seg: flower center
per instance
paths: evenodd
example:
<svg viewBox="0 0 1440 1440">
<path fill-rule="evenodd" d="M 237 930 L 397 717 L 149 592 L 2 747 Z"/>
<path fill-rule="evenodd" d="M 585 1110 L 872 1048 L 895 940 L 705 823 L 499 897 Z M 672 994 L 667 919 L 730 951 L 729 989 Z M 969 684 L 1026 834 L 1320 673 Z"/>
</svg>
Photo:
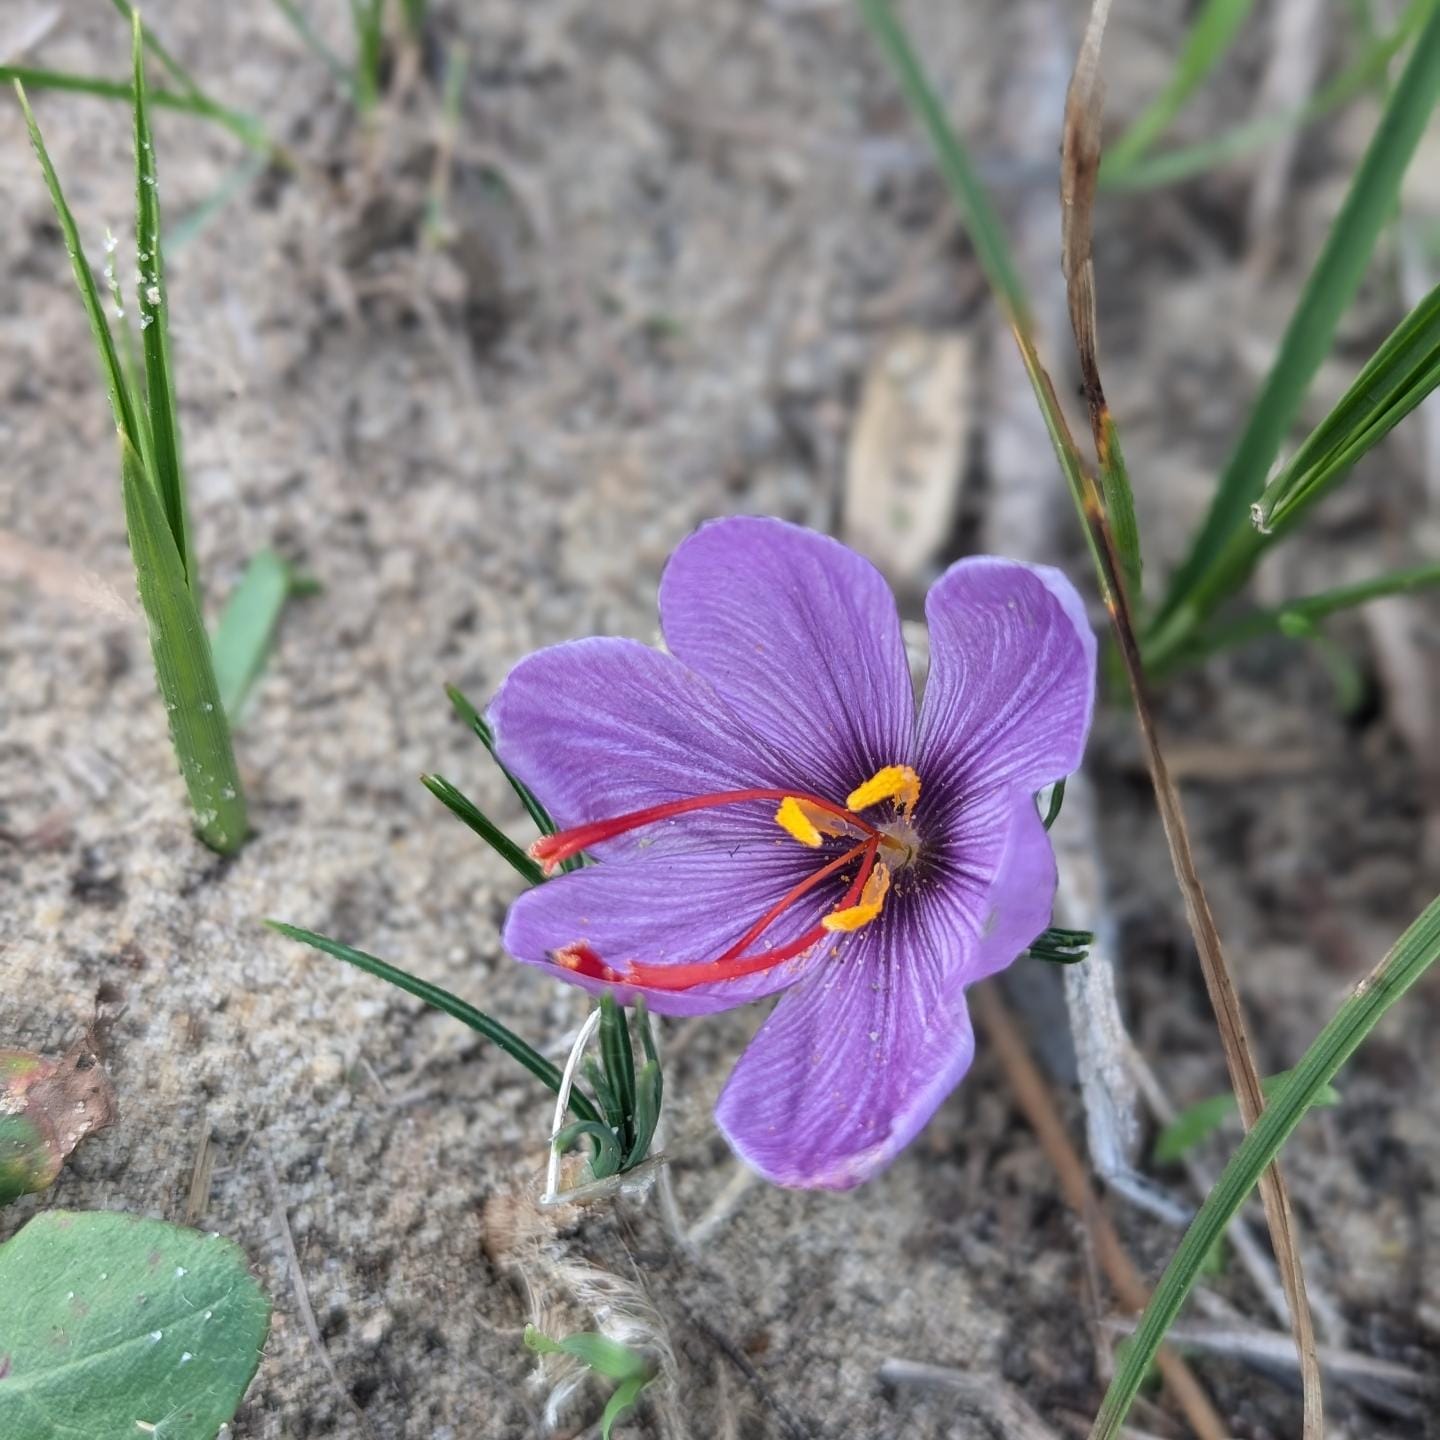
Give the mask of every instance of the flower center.
<svg viewBox="0 0 1440 1440">
<path fill-rule="evenodd" d="M 712 960 L 662 965 L 628 961 L 618 968 L 605 961 L 587 941 L 578 940 L 551 952 L 554 963 L 594 979 L 674 991 L 762 972 L 805 953 L 832 934 L 858 931 L 880 915 L 890 888 L 892 871 L 912 862 L 919 850 L 919 839 L 911 821 L 920 790 L 920 776 L 909 766 L 887 766 L 848 794 L 844 806 L 809 793 L 757 788 L 694 796 L 572 828 L 537 840 L 528 851 L 549 876 L 562 862 L 607 839 L 697 811 L 758 801 L 777 802 L 774 820 L 791 837 L 808 848 L 820 849 L 828 840 L 847 839 L 856 842 L 794 886 L 752 924 L 734 945 Z M 853 868 L 853 874 L 841 900 L 796 939 L 750 953 L 771 926 L 820 885 Z M 877 825 L 858 813 L 889 801 L 895 812 L 886 824 Z"/>
</svg>

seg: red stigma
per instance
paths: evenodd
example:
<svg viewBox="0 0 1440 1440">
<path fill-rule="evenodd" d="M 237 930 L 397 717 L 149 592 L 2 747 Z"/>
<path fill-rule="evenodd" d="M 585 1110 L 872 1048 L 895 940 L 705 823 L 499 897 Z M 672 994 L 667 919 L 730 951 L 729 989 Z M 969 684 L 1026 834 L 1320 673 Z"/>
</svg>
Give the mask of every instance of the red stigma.
<svg viewBox="0 0 1440 1440">
<path fill-rule="evenodd" d="M 630 831 L 701 810 L 757 801 L 781 802 L 793 798 L 838 818 L 864 838 L 795 885 L 760 917 L 722 954 L 710 960 L 664 965 L 628 961 L 619 968 L 605 961 L 588 942 L 580 939 L 550 953 L 554 964 L 588 978 L 612 984 L 631 984 L 656 990 L 683 991 L 700 985 L 762 973 L 805 953 L 832 933 L 819 921 L 798 937 L 781 945 L 746 954 L 786 912 L 818 886 L 858 861 L 857 869 L 843 898 L 827 914 L 856 906 L 875 867 L 883 833 L 876 826 L 839 804 L 803 792 L 756 788 L 694 796 L 582 825 L 539 839 L 528 851 L 550 875 L 560 864 L 594 845 Z"/>
</svg>

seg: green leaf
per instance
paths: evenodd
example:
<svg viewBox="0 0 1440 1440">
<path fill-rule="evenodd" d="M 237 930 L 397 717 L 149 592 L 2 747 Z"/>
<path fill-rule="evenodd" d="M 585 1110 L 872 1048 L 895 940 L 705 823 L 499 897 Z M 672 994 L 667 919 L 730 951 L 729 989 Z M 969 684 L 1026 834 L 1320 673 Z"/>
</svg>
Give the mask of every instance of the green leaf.
<svg viewBox="0 0 1440 1440">
<path fill-rule="evenodd" d="M 60 226 L 74 276 L 101 361 L 102 375 L 118 431 L 140 452 L 144 448 L 133 399 L 127 387 L 119 358 L 73 215 L 68 206 L 22 84 L 16 79 L 14 89 L 22 110 L 30 140 L 39 162 Z"/>
<path fill-rule="evenodd" d="M 203 98 L 203 93 L 191 74 L 140 20 L 139 12 L 125 0 L 112 0 L 112 5 L 121 16 L 125 18 L 127 25 L 139 27 L 146 47 L 185 93 L 198 98 Z"/>
<path fill-rule="evenodd" d="M 448 991 L 371 955 L 314 932 L 273 920 L 265 920 L 267 926 L 283 936 L 319 950 L 392 984 L 466 1025 L 497 1045 L 558 1095 L 562 1079 L 560 1070 L 505 1026 Z M 569 1107 L 582 1120 L 598 1122 L 602 1117 L 576 1086 L 571 1092 Z"/>
<path fill-rule="evenodd" d="M 542 834 L 548 835 L 556 833 L 556 828 L 550 816 L 531 791 L 508 770 L 498 756 L 493 731 L 478 710 L 456 686 L 446 684 L 445 691 L 457 713 L 474 731 L 514 791 Z M 577 862 L 567 861 L 561 868 L 570 869 Z"/>
<path fill-rule="evenodd" d="M 35 1218 L 0 1250 L 0 1431 L 7 1440 L 145 1440 L 212 1440 L 234 1414 L 259 1364 L 272 1307 L 249 1272 L 243 1252 L 229 1240 L 123 1214 L 52 1211 Z"/>
<path fill-rule="evenodd" d="M 647 1380 L 653 1376 L 653 1366 L 647 1355 L 599 1333 L 582 1332 L 557 1340 L 552 1339 L 528 1323 L 524 1333 L 524 1344 L 536 1354 L 568 1354 L 580 1360 L 590 1369 L 606 1378 L 618 1381 L 637 1379 Z"/>
<path fill-rule="evenodd" d="M 148 621 L 152 655 L 160 692 L 168 713 L 170 733 L 202 840 L 223 855 L 237 851 L 247 835 L 246 810 L 225 712 L 214 674 L 207 635 L 157 495 L 135 452 L 126 446 L 122 455 L 122 485 L 128 534 L 141 602 Z"/>
<path fill-rule="evenodd" d="M 1414 0 L 1390 34 L 1369 41 L 1360 56 L 1302 105 L 1246 121 L 1209 140 L 1154 153 L 1118 167 L 1113 149 L 1102 161 L 1100 180 L 1101 188 L 1112 191 L 1136 191 L 1171 184 L 1202 174 L 1245 156 L 1293 131 L 1310 125 L 1344 105 L 1385 77 L 1389 64 L 1410 39 L 1434 0 Z"/>
<path fill-rule="evenodd" d="M 234 853 L 248 832 L 245 807 L 223 707 L 216 686 L 206 632 L 154 478 L 141 458 L 150 448 L 148 422 L 126 379 L 75 224 L 22 86 L 15 89 L 61 228 L 101 364 L 102 375 L 120 438 L 121 481 L 128 535 L 141 603 L 146 615 L 159 689 L 167 710 L 172 740 L 202 840 L 221 853 Z"/>
<path fill-rule="evenodd" d="M 1081 963 L 1088 958 L 1088 947 L 1094 943 L 1094 932 L 1056 927 L 1049 927 L 1032 943 L 1025 953 L 1028 958 L 1052 963 L 1067 964 Z"/>
<path fill-rule="evenodd" d="M 633 1120 L 636 1102 L 634 1059 L 626 1019 L 611 993 L 605 992 L 600 999 L 601 1018 L 599 1028 L 600 1049 L 608 1079 L 619 1106 L 622 1118 L 618 1140 L 627 1151 L 635 1142 Z"/>
<path fill-rule="evenodd" d="M 1063 778 L 1052 785 L 1049 796 L 1047 810 L 1042 822 L 1044 829 L 1049 831 L 1061 813 L 1067 780 Z"/>
<path fill-rule="evenodd" d="M 615 1132 L 609 1125 L 596 1121 L 576 1120 L 565 1127 L 556 1134 L 552 1143 L 556 1151 L 564 1154 L 583 1136 L 596 1141 L 596 1152 L 589 1164 L 594 1179 L 605 1179 L 619 1172 L 623 1157 Z"/>
<path fill-rule="evenodd" d="M 273 549 L 256 553 L 228 599 L 211 644 L 218 688 L 227 717 L 236 724 L 251 690 L 263 668 L 285 603 L 297 586 L 292 568 Z"/>
<path fill-rule="evenodd" d="M 532 885 L 542 883 L 546 878 L 542 867 L 508 836 L 461 792 L 443 777 L 427 774 L 421 776 L 422 783 L 459 819 L 475 832 Z"/>
<path fill-rule="evenodd" d="M 1195 1283 L 1209 1253 L 1303 1117 L 1381 1019 L 1440 956 L 1440 900 L 1434 900 L 1326 1026 L 1271 1098 L 1201 1207 L 1172 1258 L 1118 1367 L 1091 1432 L 1090 1440 L 1116 1440 L 1142 1379 Z"/>
<path fill-rule="evenodd" d="M 1288 327 L 1274 363 L 1222 477 L 1210 509 L 1186 559 L 1172 581 L 1153 640 L 1157 658 L 1182 643 L 1190 630 L 1247 577 L 1258 553 L 1249 525 L 1249 511 L 1295 418 L 1316 371 L 1329 353 L 1339 321 L 1359 286 L 1380 232 L 1391 216 L 1405 172 L 1440 92 L 1440 10 L 1432 6 L 1411 56 L 1393 92 Z"/>
<path fill-rule="evenodd" d="M 293 0 L 273 0 L 277 7 L 295 31 L 302 42 L 331 72 L 336 81 L 356 99 L 355 77 L 340 58 L 320 37 L 299 5 Z"/>
<path fill-rule="evenodd" d="M 649 1382 L 649 1379 L 636 1376 L 620 1382 L 610 1397 L 601 1418 L 601 1440 L 610 1440 L 612 1428 L 623 1415 L 635 1405 L 640 1394 Z"/>
<path fill-rule="evenodd" d="M 1440 289 L 1438 285 L 1412 309 L 1375 352 L 1342 398 L 1273 479 L 1252 508 L 1252 523 L 1265 534 L 1290 528 L 1301 513 L 1321 497 L 1440 384 Z"/>
<path fill-rule="evenodd" d="M 1189 660 L 1242 645 L 1268 633 L 1280 633 L 1298 638 L 1315 638 L 1315 624 L 1330 615 L 1375 599 L 1440 586 L 1440 565 L 1427 565 L 1398 570 L 1361 582 L 1289 601 L 1273 609 L 1254 611 L 1229 624 L 1201 631 L 1181 658 Z"/>
<path fill-rule="evenodd" d="M 1087 476 L 1063 412 L 1035 349 L 1031 311 L 1018 273 L 1010 257 L 1012 247 L 975 166 L 951 124 L 888 0 L 857 0 L 861 15 L 887 60 L 908 105 L 930 142 L 939 170 L 956 203 L 987 282 L 1013 332 L 1054 449 L 1080 517 L 1093 562 L 1107 589 L 1109 568 L 1091 523 Z"/>
<path fill-rule="evenodd" d="M 1206 0 L 1190 29 L 1171 77 L 1165 88 L 1119 139 L 1111 145 L 1102 167 L 1102 177 L 1107 167 L 1113 173 L 1119 173 L 1134 165 L 1169 126 L 1194 91 L 1226 52 L 1253 7 L 1253 0 Z"/>
<path fill-rule="evenodd" d="M 143 344 L 147 410 L 151 444 L 146 460 L 197 607 L 200 602 L 200 588 L 189 532 L 188 509 L 181 457 L 173 371 L 169 354 L 168 313 L 155 152 L 148 114 L 144 65 L 144 44 L 139 16 L 132 11 L 132 37 L 134 141 L 136 168 L 136 232 L 137 300 Z"/>
<path fill-rule="evenodd" d="M 151 103 L 158 107 L 207 119 L 224 127 L 250 148 L 277 160 L 284 154 L 269 141 L 258 121 L 197 96 L 183 95 L 165 89 L 151 89 L 149 96 Z M 134 90 L 130 82 L 32 67 L 0 65 L 0 80 L 24 85 L 36 90 L 62 91 L 133 104 Z"/>
<path fill-rule="evenodd" d="M 1157 1136 L 1152 1153 L 1155 1164 L 1173 1163 L 1211 1135 L 1232 1115 L 1239 1111 L 1234 1093 L 1226 1092 L 1208 1098 L 1186 1108 Z M 1327 1085 L 1317 1093 L 1312 1103 L 1317 1106 L 1333 1106 L 1340 1102 L 1341 1097 L 1338 1091 Z M 1284 1071 L 1262 1080 L 1262 1088 L 1268 1098 L 1294 1073 Z"/>
<path fill-rule="evenodd" d="M 657 1126 L 662 1103 L 663 1085 L 660 1067 L 654 1059 L 644 1064 L 636 1078 L 636 1099 L 634 1111 L 634 1141 L 622 1164 L 622 1169 L 630 1170 L 642 1163 L 648 1156 Z"/>
</svg>

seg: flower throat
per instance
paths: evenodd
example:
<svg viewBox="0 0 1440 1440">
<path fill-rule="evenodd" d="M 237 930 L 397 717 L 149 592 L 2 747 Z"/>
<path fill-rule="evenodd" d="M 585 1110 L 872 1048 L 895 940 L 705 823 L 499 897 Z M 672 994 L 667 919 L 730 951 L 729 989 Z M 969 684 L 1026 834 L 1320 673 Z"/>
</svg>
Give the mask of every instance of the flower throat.
<svg viewBox="0 0 1440 1440">
<path fill-rule="evenodd" d="M 755 788 L 698 795 L 582 825 L 538 839 L 528 850 L 547 875 L 588 847 L 628 832 L 694 812 L 759 801 L 777 802 L 774 820 L 794 841 L 817 850 L 829 839 L 851 839 L 854 844 L 794 886 L 761 916 L 724 953 L 709 960 L 660 965 L 629 961 L 617 968 L 600 956 L 588 942 L 580 939 L 550 953 L 554 963 L 591 979 L 675 991 L 764 972 L 806 952 L 829 935 L 858 931 L 876 918 L 883 910 L 893 871 L 912 862 L 920 846 L 911 820 L 920 792 L 920 776 L 909 766 L 886 766 L 850 793 L 843 806 L 814 795 L 777 789 Z M 854 872 L 840 901 L 799 937 L 782 945 L 748 954 L 768 929 L 821 884 L 853 868 Z M 889 801 L 896 811 L 890 823 L 878 826 L 858 813 Z"/>
</svg>

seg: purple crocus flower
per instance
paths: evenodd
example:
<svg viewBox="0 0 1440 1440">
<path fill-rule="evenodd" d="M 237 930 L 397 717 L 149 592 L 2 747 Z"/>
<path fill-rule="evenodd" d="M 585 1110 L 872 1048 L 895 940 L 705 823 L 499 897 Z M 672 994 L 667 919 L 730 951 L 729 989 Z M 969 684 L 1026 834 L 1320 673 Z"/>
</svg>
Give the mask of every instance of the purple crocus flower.
<svg viewBox="0 0 1440 1440">
<path fill-rule="evenodd" d="M 489 711 L 502 761 L 538 795 L 562 830 L 531 848 L 548 870 L 583 850 L 598 861 L 526 891 L 510 909 L 503 942 L 512 955 L 586 989 L 645 999 L 658 1013 L 707 1014 L 787 991 L 740 1059 L 717 1104 L 717 1121 L 737 1154 L 775 1184 L 848 1189 L 883 1168 L 914 1136 L 968 1069 L 975 1048 L 964 988 L 1008 966 L 1049 924 L 1056 882 L 1055 858 L 1035 805 L 1035 792 L 1079 766 L 1093 705 L 1095 642 L 1077 592 L 1059 571 L 981 556 L 956 563 L 926 597 L 932 663 L 918 718 L 895 601 L 877 569 L 833 539 L 773 519 L 739 518 L 707 523 L 674 551 L 659 586 L 666 653 L 628 639 L 585 639 L 540 651 L 515 666 Z"/>
</svg>

